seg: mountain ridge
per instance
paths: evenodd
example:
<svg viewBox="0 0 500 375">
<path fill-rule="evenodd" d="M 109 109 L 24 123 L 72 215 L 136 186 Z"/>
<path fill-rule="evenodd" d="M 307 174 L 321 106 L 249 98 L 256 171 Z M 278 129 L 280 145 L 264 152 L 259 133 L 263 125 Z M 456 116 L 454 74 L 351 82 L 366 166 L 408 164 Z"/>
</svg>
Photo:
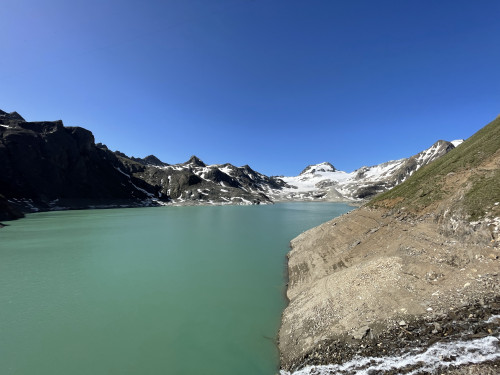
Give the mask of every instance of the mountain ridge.
<svg viewBox="0 0 500 375">
<path fill-rule="evenodd" d="M 194 154 L 185 163 L 169 164 L 152 154 L 143 158 L 130 156 L 118 151 L 109 150 L 105 144 L 95 142 L 93 134 L 89 130 L 79 127 L 65 126 L 62 121 L 27 121 L 16 112 L 8 113 L 0 110 L 0 154 L 3 164 L 0 168 L 0 192 L 4 197 L 0 218 L 4 220 L 17 218 L 19 213 L 64 209 L 130 207 L 153 205 L 232 204 L 265 204 L 286 200 L 320 200 L 354 202 L 358 204 L 375 194 L 395 186 L 402 178 L 383 181 L 372 176 L 369 183 L 362 184 L 374 169 L 388 163 L 372 167 L 363 167 L 350 174 L 338 170 L 329 162 L 307 166 L 298 177 L 304 181 L 320 174 L 334 174 L 337 178 L 317 180 L 305 193 L 292 184 L 295 180 L 289 177 L 269 177 L 254 170 L 248 165 L 237 167 L 229 163 L 207 165 Z M 421 166 L 414 160 L 414 165 L 407 168 L 413 170 Z"/>
<path fill-rule="evenodd" d="M 153 155 L 142 158 L 130 157 L 118 151 L 113 152 L 101 143 L 96 144 L 92 132 L 80 127 L 64 126 L 63 121 L 26 121 L 16 112 L 9 113 L 0 111 L 0 192 L 2 199 L 0 218 L 6 220 L 18 218 L 18 212 L 26 213 L 51 210 L 91 208 L 126 207 L 172 204 L 252 204 L 271 203 L 262 185 L 274 186 L 279 183 L 252 170 L 249 166 L 237 167 L 226 165 L 226 172 L 234 172 L 234 178 L 219 170 L 217 165 L 208 166 L 195 156 L 183 164 L 171 165 L 163 162 Z M 249 172 L 253 177 L 245 176 Z M 225 189 L 224 182 L 228 184 Z"/>
</svg>

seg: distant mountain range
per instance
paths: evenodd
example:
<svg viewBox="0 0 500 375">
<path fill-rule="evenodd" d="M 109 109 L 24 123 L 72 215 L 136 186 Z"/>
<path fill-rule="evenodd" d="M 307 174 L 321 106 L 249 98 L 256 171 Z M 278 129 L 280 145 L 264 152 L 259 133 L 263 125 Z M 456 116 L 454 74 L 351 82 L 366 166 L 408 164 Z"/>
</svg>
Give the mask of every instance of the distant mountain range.
<svg viewBox="0 0 500 375">
<path fill-rule="evenodd" d="M 264 204 L 288 200 L 361 201 L 387 190 L 403 181 L 420 167 L 429 163 L 454 148 L 459 142 L 439 141 L 430 148 L 410 158 L 393 161 L 371 167 L 363 167 L 351 173 L 338 171 L 329 163 L 308 166 L 298 177 L 269 177 L 254 170 L 247 165 L 239 167 L 229 164 L 207 165 L 194 155 L 185 163 L 171 165 L 160 160 L 153 155 L 142 158 L 130 157 L 118 151 L 112 151 L 102 144 L 96 144 L 92 132 L 80 127 L 65 127 L 61 121 L 26 122 L 17 112 L 7 113 L 0 110 L 0 208 L 0 221 L 22 217 L 23 213 L 49 210 L 162 205 L 223 204 Z"/>
<path fill-rule="evenodd" d="M 120 163 L 116 168 L 123 174 L 128 177 L 142 180 L 152 188 L 148 190 L 149 197 L 160 204 L 188 205 L 193 204 L 258 204 L 273 203 L 269 197 L 271 191 L 280 191 L 285 185 L 281 179 L 266 176 L 255 171 L 247 165 L 238 167 L 228 163 L 224 164 L 207 165 L 197 157 L 193 156 L 185 163 L 170 165 L 161 161 L 152 155 L 142 159 L 128 157 L 122 153 L 114 152 Z M 105 145 L 97 145 L 99 149 L 107 150 Z"/>
<path fill-rule="evenodd" d="M 390 161 L 370 167 L 362 167 L 350 173 L 338 170 L 331 164 L 326 162 L 306 167 L 297 177 L 280 177 L 287 184 L 273 198 L 277 200 L 316 200 L 339 201 L 355 201 L 366 200 L 403 182 L 417 170 L 423 166 L 428 164 L 447 153 L 463 142 L 463 139 L 450 142 L 440 140 L 427 149 L 411 157 Z"/>
</svg>

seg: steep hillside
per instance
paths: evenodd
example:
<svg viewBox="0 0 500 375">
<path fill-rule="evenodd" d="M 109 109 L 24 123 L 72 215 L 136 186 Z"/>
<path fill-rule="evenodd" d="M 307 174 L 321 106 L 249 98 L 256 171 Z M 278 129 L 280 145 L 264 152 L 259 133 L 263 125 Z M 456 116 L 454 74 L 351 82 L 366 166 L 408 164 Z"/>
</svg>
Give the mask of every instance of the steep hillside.
<svg viewBox="0 0 500 375">
<path fill-rule="evenodd" d="M 370 203 L 370 207 L 382 207 L 394 209 L 404 209 L 411 213 L 418 214 L 429 212 L 436 212 L 445 216 L 454 213 L 472 220 L 488 217 L 500 216 L 500 197 L 500 116 L 472 136 L 450 153 L 424 168 L 420 169 L 405 183 L 377 197 Z"/>
<path fill-rule="evenodd" d="M 462 373 L 475 374 L 496 373 L 500 362 L 499 340 L 500 328 L 500 284 L 499 280 L 500 254 L 498 233 L 500 197 L 498 175 L 500 168 L 500 121 L 497 119 L 441 158 L 420 169 L 399 186 L 379 196 L 366 206 L 305 232 L 292 241 L 288 261 L 289 280 L 287 294 L 290 302 L 283 314 L 279 338 L 283 374 L 301 369 L 300 374 L 354 373 L 362 370 L 368 373 Z"/>
<path fill-rule="evenodd" d="M 461 141 L 438 141 L 429 148 L 411 157 L 390 161 L 370 167 L 362 167 L 350 173 L 337 170 L 330 162 L 307 166 L 297 177 L 280 177 L 289 186 L 285 186 L 273 197 L 278 200 L 305 200 L 346 201 L 362 202 L 380 193 L 390 189 L 404 181 L 416 171 L 444 155 L 461 143 Z"/>
<path fill-rule="evenodd" d="M 61 121 L 27 122 L 18 114 L 14 112 L 9 114 L 0 110 L 0 185 L 0 193 L 14 206 L 25 212 L 60 208 L 82 208 L 93 206 L 125 205 L 129 206 L 142 205 L 151 197 L 151 187 L 142 181 L 124 176 L 117 168 L 119 161 L 113 153 L 97 148 L 94 143 L 94 138 L 91 132 L 79 127 L 65 127 Z"/>
</svg>

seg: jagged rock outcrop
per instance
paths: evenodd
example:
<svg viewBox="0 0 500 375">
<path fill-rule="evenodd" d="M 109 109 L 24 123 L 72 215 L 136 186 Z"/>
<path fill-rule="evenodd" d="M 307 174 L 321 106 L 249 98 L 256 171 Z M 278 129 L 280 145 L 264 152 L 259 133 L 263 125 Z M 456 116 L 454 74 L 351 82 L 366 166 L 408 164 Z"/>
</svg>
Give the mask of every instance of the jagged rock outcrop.
<svg viewBox="0 0 500 375">
<path fill-rule="evenodd" d="M 182 164 L 184 165 L 196 167 L 206 167 L 206 164 L 200 159 L 196 156 L 194 155 L 186 162 Z"/>
<path fill-rule="evenodd" d="M 287 294 L 290 302 L 283 314 L 279 337 L 282 369 L 292 371 L 311 365 L 320 367 L 303 370 L 300 374 L 335 373 L 341 366 L 347 374 L 356 370 L 396 373 L 440 371 L 451 364 L 463 365 L 467 350 L 430 355 L 424 360 L 411 361 L 412 356 L 440 344 L 452 347 L 454 343 L 466 341 L 471 347 L 478 343 L 482 348 L 472 350 L 476 357 L 483 350 L 490 350 L 489 359 L 497 362 L 478 366 L 473 374 L 480 374 L 491 365 L 497 366 L 500 361 L 497 338 L 500 332 L 500 281 L 498 271 L 500 267 L 500 119 L 497 119 L 445 155 L 415 172 L 401 184 L 374 199 L 365 206 L 310 230 L 292 240 L 288 261 L 289 280 Z M 411 163 L 423 163 L 430 152 L 416 157 Z M 373 358 L 365 363 L 360 357 Z M 436 144 L 436 150 L 444 144 Z"/>
<path fill-rule="evenodd" d="M 131 157 L 130 159 L 144 165 L 150 165 L 160 167 L 168 166 L 169 164 L 163 162 L 155 156 L 154 155 L 150 155 L 143 158 L 139 158 Z"/>
<path fill-rule="evenodd" d="M 230 164 L 214 165 L 207 165 L 196 156 L 192 156 L 187 162 L 173 165 L 143 164 L 137 163 L 133 159 L 118 155 L 123 165 L 127 167 L 127 172 L 155 187 L 159 197 L 173 204 L 251 204 L 272 203 L 268 194 L 274 190 L 280 189 L 284 184 L 281 180 L 268 177 L 255 171 L 248 166 L 236 167 Z"/>
</svg>

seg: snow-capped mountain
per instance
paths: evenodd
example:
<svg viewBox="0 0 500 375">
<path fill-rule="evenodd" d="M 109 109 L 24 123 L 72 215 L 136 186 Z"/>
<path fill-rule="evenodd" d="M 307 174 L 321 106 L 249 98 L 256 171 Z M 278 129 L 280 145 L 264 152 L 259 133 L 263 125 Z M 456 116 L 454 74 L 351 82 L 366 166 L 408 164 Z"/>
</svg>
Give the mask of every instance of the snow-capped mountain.
<svg viewBox="0 0 500 375">
<path fill-rule="evenodd" d="M 286 185 L 279 179 L 266 176 L 254 170 L 247 165 L 238 167 L 228 163 L 222 164 L 207 165 L 197 157 L 193 156 L 185 163 L 170 165 L 162 162 L 152 155 L 144 159 L 130 158 L 119 152 L 115 152 L 123 165 L 124 172 L 147 183 L 155 188 L 153 194 L 157 199 L 166 203 L 179 204 L 254 204 L 271 203 L 270 194 L 276 194 Z M 149 163 L 147 159 L 154 161 Z"/>
<path fill-rule="evenodd" d="M 429 148 L 412 157 L 395 160 L 369 167 L 362 167 L 350 173 L 338 170 L 331 164 L 327 162 L 308 166 L 297 176 L 280 178 L 289 186 L 284 186 L 278 194 L 274 194 L 273 198 L 277 200 L 316 200 L 339 201 L 360 201 L 387 190 L 402 182 L 420 168 L 448 152 L 464 141 L 458 140 L 450 142 L 440 140 Z"/>
<path fill-rule="evenodd" d="M 331 163 L 327 162 L 323 162 L 323 163 L 312 165 L 307 166 L 300 174 L 301 175 L 313 174 L 317 172 L 319 173 L 322 172 L 333 172 L 337 171 L 336 169 Z"/>
</svg>

